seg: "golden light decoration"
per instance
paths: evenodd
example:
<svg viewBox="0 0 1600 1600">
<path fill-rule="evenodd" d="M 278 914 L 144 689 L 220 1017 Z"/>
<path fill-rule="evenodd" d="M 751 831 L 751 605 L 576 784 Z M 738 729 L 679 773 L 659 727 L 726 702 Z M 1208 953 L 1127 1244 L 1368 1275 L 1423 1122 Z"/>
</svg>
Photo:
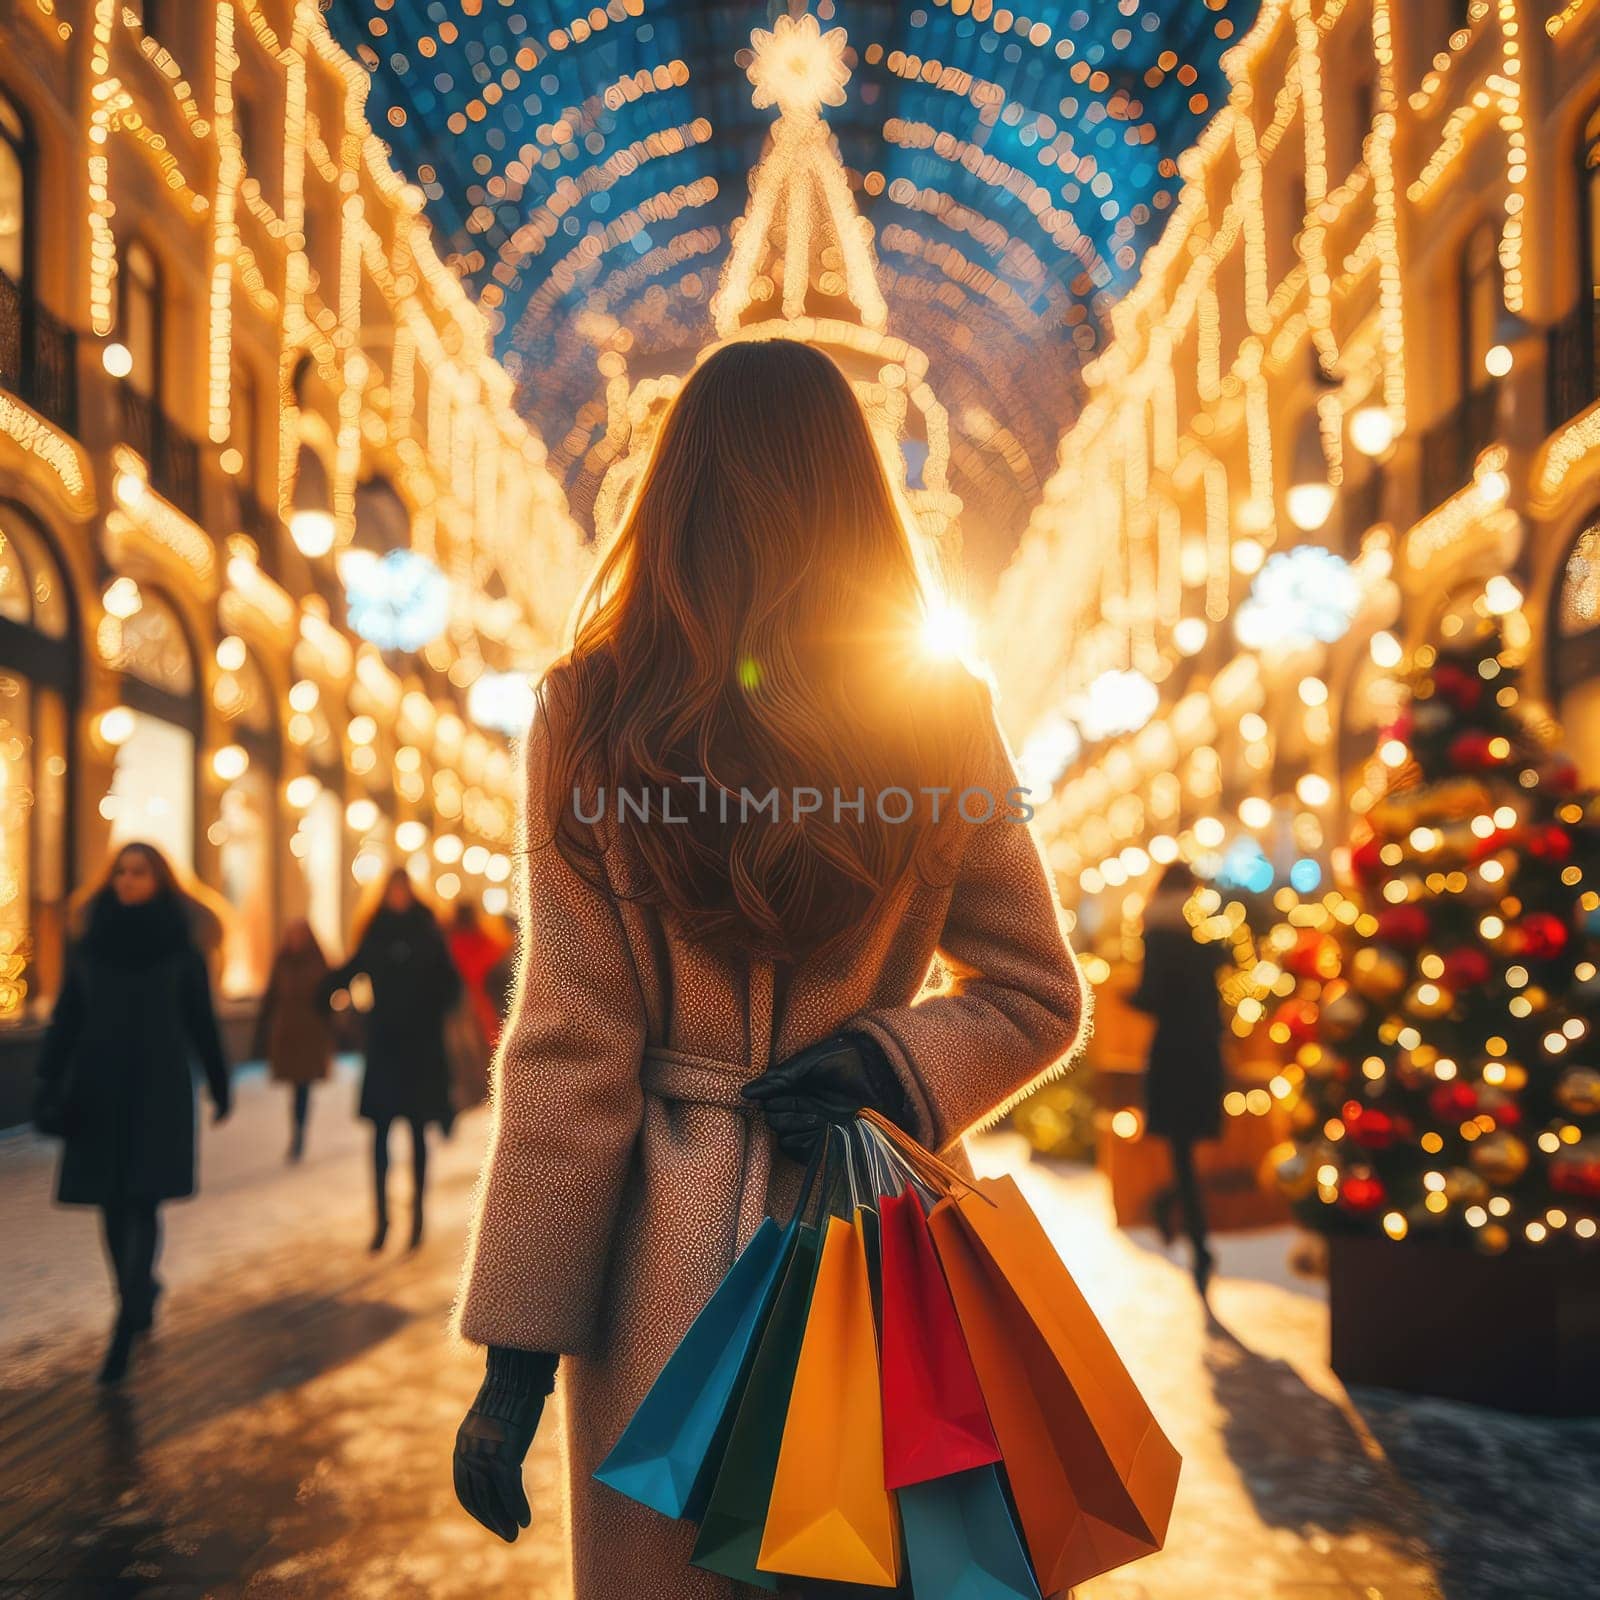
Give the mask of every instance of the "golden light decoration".
<svg viewBox="0 0 1600 1600">
<path fill-rule="evenodd" d="M 823 31 L 816 17 L 808 13 L 801 16 L 779 16 L 771 30 L 752 29 L 753 58 L 746 72 L 754 89 L 753 104 L 761 109 L 776 105 L 782 115 L 799 118 L 816 117 L 822 105 L 842 106 L 850 72 L 844 58 L 847 36 L 841 27 Z"/>
</svg>

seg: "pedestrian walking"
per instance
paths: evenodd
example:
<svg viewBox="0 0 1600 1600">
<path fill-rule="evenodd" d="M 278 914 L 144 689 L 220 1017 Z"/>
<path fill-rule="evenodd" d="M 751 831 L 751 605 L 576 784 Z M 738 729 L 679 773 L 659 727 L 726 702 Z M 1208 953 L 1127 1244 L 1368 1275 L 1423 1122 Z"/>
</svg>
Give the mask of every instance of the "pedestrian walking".
<svg viewBox="0 0 1600 1600">
<path fill-rule="evenodd" d="M 1214 1265 L 1208 1243 L 1206 1214 L 1195 1167 L 1194 1144 L 1219 1136 L 1224 1078 L 1217 982 L 1220 946 L 1197 941 L 1184 908 L 1199 885 L 1192 870 L 1182 862 L 1168 865 L 1146 905 L 1143 919 L 1144 965 L 1131 1004 L 1156 1019 L 1146 1067 L 1146 1133 L 1168 1141 L 1174 1181 L 1155 1198 L 1154 1212 L 1159 1229 L 1169 1244 L 1175 1236 L 1172 1209 L 1179 1207 L 1191 1246 L 1193 1276 L 1201 1296 L 1206 1295 Z"/>
<path fill-rule="evenodd" d="M 464 898 L 457 900 L 452 911 L 447 940 L 451 955 L 459 973 L 480 1034 L 490 1052 L 498 1045 L 503 1016 L 490 989 L 490 977 L 511 949 L 511 940 L 491 923 L 474 903 Z"/>
<path fill-rule="evenodd" d="M 38 1130 L 64 1140 L 56 1195 L 60 1204 L 97 1206 L 101 1211 L 105 1245 L 118 1298 L 117 1318 L 99 1377 L 108 1385 L 124 1378 L 137 1336 L 150 1328 L 160 1287 L 153 1272 L 161 1240 L 160 1205 L 195 1193 L 196 1098 L 193 1064 L 203 1068 L 217 1123 L 227 1117 L 231 1102 L 228 1070 L 214 1010 L 206 963 L 195 937 L 189 902 L 166 859 L 153 845 L 132 842 L 119 849 L 104 880 L 85 902 L 65 963 L 63 983 L 41 1050 L 34 1118 Z"/>
<path fill-rule="evenodd" d="M 308 921 L 300 917 L 287 924 L 258 1014 L 252 1055 L 267 1062 L 271 1078 L 291 1087 L 291 1137 L 287 1160 L 294 1164 L 303 1158 L 312 1085 L 328 1078 L 333 1054 L 333 1037 L 327 1010 L 321 999 L 322 986 L 330 967 Z"/>
<path fill-rule="evenodd" d="M 455 1120 L 445 1036 L 446 1018 L 461 996 L 461 984 L 434 911 L 420 899 L 407 871 L 399 867 L 389 875 L 373 915 L 352 941 L 353 955 L 323 979 L 319 991 L 323 1003 L 362 974 L 370 984 L 371 1000 L 364 1017 L 365 1061 L 358 1115 L 372 1122 L 375 1226 L 371 1250 L 383 1249 L 389 1229 L 388 1193 L 389 1133 L 395 1120 L 406 1122 L 411 1134 L 413 1177 L 410 1249 L 423 1242 L 428 1126 L 435 1123 L 448 1133 Z"/>
<path fill-rule="evenodd" d="M 732 1600 L 746 1588 L 688 1564 L 695 1529 L 660 1518 L 593 1477 L 673 1348 L 767 1212 L 789 1215 L 807 1157 L 829 1124 L 871 1105 L 956 1162 L 960 1135 L 996 1115 L 1073 1051 L 1083 991 L 1040 855 L 1023 820 L 1019 785 L 979 679 L 923 645 L 928 610 L 910 543 L 868 422 L 845 376 L 822 354 L 789 340 L 730 343 L 700 365 L 672 404 L 631 512 L 600 569 L 570 652 L 543 680 L 527 750 L 526 916 L 514 1011 L 496 1067 L 495 1116 L 458 1313 L 460 1331 L 487 1349 L 484 1383 L 458 1433 L 454 1475 L 463 1506 L 508 1541 L 530 1522 L 520 1468 L 560 1365 L 565 1393 L 577 1600 Z M 937 949 L 952 980 L 948 991 L 916 1001 Z M 776 795 L 776 812 L 749 813 L 741 795 Z"/>
</svg>

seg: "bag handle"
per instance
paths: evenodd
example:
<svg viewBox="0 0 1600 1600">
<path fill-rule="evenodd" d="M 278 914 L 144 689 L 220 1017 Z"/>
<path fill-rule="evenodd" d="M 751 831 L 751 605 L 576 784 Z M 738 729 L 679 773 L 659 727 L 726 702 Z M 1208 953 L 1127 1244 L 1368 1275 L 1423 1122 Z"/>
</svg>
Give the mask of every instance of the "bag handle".
<svg viewBox="0 0 1600 1600">
<path fill-rule="evenodd" d="M 858 1119 L 865 1124 L 890 1147 L 894 1155 L 917 1177 L 940 1194 L 949 1194 L 958 1190 L 977 1195 L 993 1206 L 994 1201 L 975 1187 L 973 1183 L 917 1142 L 874 1108 L 864 1106 L 858 1113 Z"/>
</svg>

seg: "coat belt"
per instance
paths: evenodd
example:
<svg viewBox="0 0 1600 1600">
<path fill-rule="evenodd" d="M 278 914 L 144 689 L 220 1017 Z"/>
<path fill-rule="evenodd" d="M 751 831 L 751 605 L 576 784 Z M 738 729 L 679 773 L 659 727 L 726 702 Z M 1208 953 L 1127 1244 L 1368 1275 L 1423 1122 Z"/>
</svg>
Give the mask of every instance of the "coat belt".
<svg viewBox="0 0 1600 1600">
<path fill-rule="evenodd" d="M 730 1259 L 748 1243 L 767 1214 L 768 1185 L 772 1161 L 772 1140 L 757 1107 L 742 1097 L 741 1089 L 756 1073 L 739 1063 L 663 1047 L 648 1047 L 642 1055 L 641 1078 L 645 1093 L 665 1101 L 716 1108 L 734 1115 L 742 1148 Z"/>
</svg>

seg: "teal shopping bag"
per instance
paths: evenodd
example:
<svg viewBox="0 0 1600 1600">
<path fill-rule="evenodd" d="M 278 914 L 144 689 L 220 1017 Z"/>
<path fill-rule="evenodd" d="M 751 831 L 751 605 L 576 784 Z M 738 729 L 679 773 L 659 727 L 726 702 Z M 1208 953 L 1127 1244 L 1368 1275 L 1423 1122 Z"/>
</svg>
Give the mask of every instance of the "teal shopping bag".
<svg viewBox="0 0 1600 1600">
<path fill-rule="evenodd" d="M 801 1224 L 741 1395 L 691 1558 L 693 1565 L 769 1590 L 777 1590 L 777 1580 L 756 1568 L 773 1487 L 789 1401 L 806 1324 L 815 1272 L 820 1252 L 821 1229 L 807 1221 Z"/>
<path fill-rule="evenodd" d="M 897 1491 L 912 1591 L 918 1600 L 1039 1600 L 1039 1591 L 996 1467 L 988 1465 L 920 1483 Z"/>
<path fill-rule="evenodd" d="M 669 1517 L 698 1519 L 711 1487 L 733 1417 L 732 1401 L 738 1396 L 797 1235 L 797 1222 L 783 1228 L 767 1217 L 684 1336 L 594 1477 L 613 1489 Z"/>
</svg>

